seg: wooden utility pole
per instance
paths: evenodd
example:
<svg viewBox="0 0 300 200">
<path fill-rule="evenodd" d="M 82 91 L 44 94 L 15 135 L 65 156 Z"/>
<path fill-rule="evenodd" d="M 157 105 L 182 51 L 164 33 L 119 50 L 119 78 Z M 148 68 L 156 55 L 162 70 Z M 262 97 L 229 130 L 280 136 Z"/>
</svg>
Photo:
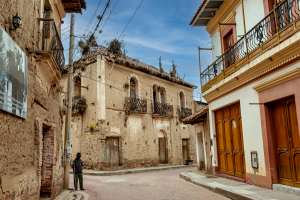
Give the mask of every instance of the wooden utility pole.
<svg viewBox="0 0 300 200">
<path fill-rule="evenodd" d="M 73 58 L 74 38 L 74 21 L 75 15 L 73 14 L 71 15 L 70 36 L 69 59 L 68 76 L 67 100 L 67 109 L 65 125 L 65 133 L 64 154 L 64 189 L 69 189 L 69 180 L 70 160 L 70 153 L 71 149 L 70 144 L 71 128 L 71 124 L 72 104 L 72 99 L 73 79 Z"/>
</svg>

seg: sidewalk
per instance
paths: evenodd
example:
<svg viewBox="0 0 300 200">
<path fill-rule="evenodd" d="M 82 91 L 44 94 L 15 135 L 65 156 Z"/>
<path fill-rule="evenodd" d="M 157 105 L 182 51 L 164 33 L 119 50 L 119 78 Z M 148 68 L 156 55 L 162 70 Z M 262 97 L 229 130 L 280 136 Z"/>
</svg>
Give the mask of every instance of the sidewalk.
<svg viewBox="0 0 300 200">
<path fill-rule="evenodd" d="M 64 190 L 53 200 L 87 200 L 89 197 L 89 195 L 85 193 L 80 191 L 68 190 Z"/>
<path fill-rule="evenodd" d="M 227 197 L 232 199 L 239 200 L 257 200 L 261 199 L 278 200 L 299 200 L 300 198 L 299 196 L 297 196 L 281 192 L 263 188 L 248 184 L 235 181 L 206 174 L 198 171 L 192 172 L 184 172 L 180 174 L 180 178 L 195 184 L 216 193 Z"/>
<path fill-rule="evenodd" d="M 140 168 L 124 170 L 112 171 L 101 171 L 87 170 L 83 170 L 83 175 L 100 176 L 109 176 L 118 175 L 129 174 L 147 172 L 154 171 L 158 171 L 175 169 L 191 167 L 197 167 L 197 164 L 192 164 L 194 165 L 182 165 L 172 166 L 158 167 Z M 71 168 L 70 173 L 74 173 L 73 172 Z"/>
</svg>

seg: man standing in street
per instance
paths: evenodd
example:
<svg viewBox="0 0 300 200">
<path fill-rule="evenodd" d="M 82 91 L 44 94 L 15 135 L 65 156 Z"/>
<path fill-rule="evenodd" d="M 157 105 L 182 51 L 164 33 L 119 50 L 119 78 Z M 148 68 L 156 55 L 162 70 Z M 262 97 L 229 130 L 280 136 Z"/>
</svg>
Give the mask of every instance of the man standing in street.
<svg viewBox="0 0 300 200">
<path fill-rule="evenodd" d="M 79 158 L 81 158 L 81 153 L 78 152 L 76 156 L 77 156 L 73 161 L 72 167 L 73 165 L 73 170 L 75 178 L 74 177 L 75 182 L 74 185 L 76 192 L 77 190 L 78 179 L 79 179 L 80 187 L 81 190 L 85 190 L 83 188 L 83 177 L 82 173 L 83 167 L 83 161 Z"/>
</svg>

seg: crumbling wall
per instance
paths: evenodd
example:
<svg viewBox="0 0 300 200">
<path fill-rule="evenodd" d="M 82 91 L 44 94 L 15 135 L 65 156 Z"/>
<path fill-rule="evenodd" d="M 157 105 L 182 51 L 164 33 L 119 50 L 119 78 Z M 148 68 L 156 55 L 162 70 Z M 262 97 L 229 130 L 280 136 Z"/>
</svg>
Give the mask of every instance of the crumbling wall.
<svg viewBox="0 0 300 200">
<path fill-rule="evenodd" d="M 87 103 L 88 107 L 82 115 L 73 116 L 71 138 L 72 147 L 71 160 L 75 158 L 77 152 L 81 152 L 83 161 L 85 165 L 85 169 L 104 170 L 112 170 L 126 168 L 131 168 L 157 166 L 159 165 L 158 148 L 158 135 L 161 130 L 166 134 L 167 144 L 167 161 L 169 165 L 184 165 L 182 155 L 182 139 L 189 139 L 189 158 L 196 162 L 196 143 L 194 126 L 188 125 L 184 125 L 179 121 L 177 108 L 179 104 L 179 92 L 184 90 L 186 103 L 186 107 L 192 109 L 194 114 L 195 110 L 193 95 L 193 89 L 164 80 L 144 73 L 136 70 L 115 64 L 112 70 L 112 64 L 105 62 L 104 73 L 100 63 L 96 62 L 88 66 L 85 71 L 77 69 L 75 74 L 80 73 L 82 86 L 89 88 L 81 88 L 81 94 L 87 98 Z M 128 89 L 124 85 L 129 81 L 131 76 L 137 77 L 139 87 L 138 92 L 142 98 L 147 99 L 147 113 L 139 114 L 129 114 L 125 112 L 125 98 L 128 97 Z M 174 109 L 174 118 L 156 117 L 152 116 L 152 104 L 151 99 L 153 90 L 152 89 L 153 83 L 165 87 L 167 103 L 173 105 Z M 116 168 L 106 168 L 106 161 L 107 151 L 106 144 L 106 137 L 119 137 L 119 147 L 120 165 Z M 97 94 L 98 90 L 100 84 L 105 85 L 105 108 L 98 105 L 99 94 Z M 100 109 L 105 109 L 105 119 L 97 120 L 98 113 L 103 111 Z M 67 89 L 66 77 L 61 80 Z M 95 126 L 92 131 L 89 124 L 94 123 Z"/>
<path fill-rule="evenodd" d="M 52 124 L 55 134 L 55 148 L 53 158 L 53 164 L 54 166 L 52 182 L 52 196 L 54 196 L 62 190 L 62 178 L 63 172 L 61 162 L 62 145 L 61 124 L 61 116 L 59 112 L 60 104 L 60 93 L 57 92 L 56 87 L 53 87 L 47 92 L 43 89 L 37 79 L 37 74 L 35 54 L 27 52 L 30 49 L 37 49 L 38 45 L 40 41 L 38 29 L 38 21 L 37 19 L 40 7 L 39 0 L 11 0 L 9 1 L 2 1 L 0 5 L 0 26 L 9 34 L 9 26 L 12 26 L 12 17 L 18 13 L 22 20 L 22 30 L 20 27 L 17 32 L 13 31 L 10 34 L 16 43 L 28 57 L 28 90 L 27 119 L 21 118 L 7 112 L 0 110 L 0 199 L 30 199 L 34 200 L 39 199 L 41 183 L 41 174 L 39 170 L 42 155 L 40 145 L 43 141 L 41 136 L 43 134 L 41 130 L 37 129 L 36 118 L 42 123 Z"/>
</svg>

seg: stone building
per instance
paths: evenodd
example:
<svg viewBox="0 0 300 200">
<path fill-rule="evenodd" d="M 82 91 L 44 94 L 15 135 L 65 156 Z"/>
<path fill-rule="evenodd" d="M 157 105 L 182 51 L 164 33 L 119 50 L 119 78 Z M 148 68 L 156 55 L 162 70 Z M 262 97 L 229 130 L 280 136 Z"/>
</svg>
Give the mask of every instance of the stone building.
<svg viewBox="0 0 300 200">
<path fill-rule="evenodd" d="M 186 159 L 196 161 L 195 130 L 193 126 L 184 124 L 180 121 L 195 112 L 193 96 L 194 85 L 190 84 L 179 78 L 155 68 L 123 55 L 116 57 L 108 52 L 106 48 L 100 46 L 94 49 L 91 53 L 75 63 L 73 105 L 66 105 L 66 95 L 62 102 L 63 114 L 67 108 L 73 110 L 71 137 L 72 150 L 71 157 L 75 158 L 76 153 L 81 152 L 86 169 L 103 170 L 109 170 L 121 168 L 130 168 L 156 166 L 160 164 L 171 165 L 183 165 Z M 60 80 L 65 89 L 67 85 L 67 74 Z"/>
<path fill-rule="evenodd" d="M 60 112 L 60 93 L 59 82 L 64 61 L 63 48 L 61 41 L 61 25 L 66 14 L 72 12 L 81 12 L 81 8 L 85 8 L 85 0 L 79 0 L 71 5 L 65 0 L 9 0 L 1 1 L 0 8 L 0 130 L 0 199 L 39 199 L 42 194 L 54 198 L 63 188 L 63 177 L 62 154 L 63 150 L 62 119 Z M 21 23 L 13 23 L 13 16 L 21 18 Z"/>
</svg>

